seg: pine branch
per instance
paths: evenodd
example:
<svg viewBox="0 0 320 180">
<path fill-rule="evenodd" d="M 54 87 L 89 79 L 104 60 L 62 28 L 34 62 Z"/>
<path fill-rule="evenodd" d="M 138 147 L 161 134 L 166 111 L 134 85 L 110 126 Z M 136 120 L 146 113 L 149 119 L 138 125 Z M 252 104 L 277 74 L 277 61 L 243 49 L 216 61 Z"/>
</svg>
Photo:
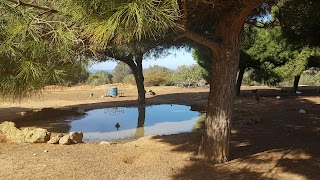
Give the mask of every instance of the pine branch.
<svg viewBox="0 0 320 180">
<path fill-rule="evenodd" d="M 7 0 L 5 1 L 9 1 L 16 4 L 16 6 L 22 6 L 31 7 L 37 9 L 43 10 L 51 13 L 57 13 L 58 11 L 49 7 L 37 5 L 36 4 L 26 3 L 20 0 Z"/>
</svg>

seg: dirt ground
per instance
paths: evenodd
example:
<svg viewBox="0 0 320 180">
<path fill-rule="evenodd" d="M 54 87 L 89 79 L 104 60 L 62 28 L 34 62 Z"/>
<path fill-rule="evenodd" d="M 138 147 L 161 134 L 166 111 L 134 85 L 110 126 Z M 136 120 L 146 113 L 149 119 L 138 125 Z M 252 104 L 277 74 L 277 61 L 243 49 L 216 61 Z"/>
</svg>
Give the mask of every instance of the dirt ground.
<svg viewBox="0 0 320 180">
<path fill-rule="evenodd" d="M 291 92 L 281 92 L 280 88 L 258 87 L 244 87 L 241 92 L 241 96 L 236 98 L 235 105 L 235 119 L 243 115 L 240 110 L 249 112 L 259 117 L 261 121 L 257 124 L 246 125 L 232 128 L 232 132 L 230 152 L 230 161 L 223 164 L 214 165 L 204 162 L 196 156 L 201 139 L 201 132 L 159 136 L 147 136 L 131 142 L 120 142 L 109 145 L 101 145 L 97 143 L 88 143 L 65 146 L 61 145 L 39 144 L 18 144 L 9 142 L 0 132 L 0 179 L 129 179 L 291 179 L 320 179 L 320 87 L 299 87 L 303 94 L 297 95 Z M 104 91 L 110 87 L 101 86 L 97 87 L 82 86 L 72 87 L 48 87 L 41 95 L 16 103 L 4 102 L 0 103 L 0 122 L 7 120 L 12 121 L 20 117 L 23 112 L 45 107 L 64 108 L 76 107 L 88 110 L 97 108 L 123 106 L 135 106 L 137 97 L 135 86 L 118 85 L 118 89 L 123 90 L 125 97 L 107 98 L 100 98 Z M 156 96 L 147 95 L 147 104 L 206 104 L 209 88 L 152 87 L 151 89 L 156 92 Z M 259 101 L 255 99 L 251 89 L 258 89 Z M 299 109 L 305 109 L 307 113 L 298 113 Z M 93 97 L 89 96 L 93 92 Z M 276 96 L 280 96 L 279 100 Z"/>
</svg>

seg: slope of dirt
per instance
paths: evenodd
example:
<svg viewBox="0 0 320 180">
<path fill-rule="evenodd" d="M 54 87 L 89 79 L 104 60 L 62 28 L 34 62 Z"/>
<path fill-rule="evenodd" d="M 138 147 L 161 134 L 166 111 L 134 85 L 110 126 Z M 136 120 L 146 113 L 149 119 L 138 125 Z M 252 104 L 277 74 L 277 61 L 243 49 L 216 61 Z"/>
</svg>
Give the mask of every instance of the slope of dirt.
<svg viewBox="0 0 320 180">
<path fill-rule="evenodd" d="M 258 87 L 245 87 L 235 102 L 235 119 L 253 115 L 259 117 L 260 123 L 233 127 L 230 151 L 230 161 L 224 164 L 214 165 L 204 162 L 196 156 L 201 139 L 200 132 L 173 135 L 144 137 L 132 142 L 120 142 L 109 145 L 102 145 L 95 143 L 87 143 L 68 146 L 43 144 L 17 144 L 8 142 L 0 132 L 0 179 L 201 179 L 320 179 L 320 100 L 318 88 L 301 87 L 302 94 L 298 96 L 292 93 L 281 93 L 278 88 Z M 135 105 L 136 91 L 135 87 L 118 85 L 118 89 L 123 89 L 125 97 L 109 98 L 100 98 L 106 87 L 89 87 L 85 86 L 66 88 L 48 88 L 46 92 L 39 96 L 23 101 L 19 104 L 7 102 L 0 104 L 0 121 L 13 120 L 21 117 L 22 112 L 45 107 L 64 108 L 79 107 L 87 110 L 100 107 L 130 106 Z M 208 89 L 191 89 L 172 87 L 152 87 L 157 96 L 147 95 L 147 104 L 173 103 L 180 104 L 204 104 L 208 95 Z M 255 99 L 251 90 L 258 88 L 259 102 Z M 299 113 L 300 108 L 308 112 L 304 114 Z M 94 98 L 89 97 L 90 93 L 94 93 Z M 275 98 L 279 95 L 280 99 Z"/>
</svg>

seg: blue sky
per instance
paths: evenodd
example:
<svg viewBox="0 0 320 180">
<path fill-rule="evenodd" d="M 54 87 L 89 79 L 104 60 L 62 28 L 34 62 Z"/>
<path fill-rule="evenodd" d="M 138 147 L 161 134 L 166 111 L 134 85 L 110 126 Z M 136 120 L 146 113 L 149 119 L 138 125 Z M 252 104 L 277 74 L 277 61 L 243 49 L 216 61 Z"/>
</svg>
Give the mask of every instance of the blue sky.
<svg viewBox="0 0 320 180">
<path fill-rule="evenodd" d="M 171 69 L 176 69 L 178 66 L 183 65 L 188 65 L 196 64 L 196 63 L 192 56 L 191 52 L 190 52 L 183 50 L 172 50 L 168 56 L 162 58 L 156 59 L 144 59 L 143 64 L 143 68 L 147 68 L 154 65 L 158 65 L 167 67 Z M 106 70 L 108 71 L 113 70 L 117 63 L 118 62 L 109 61 L 105 61 L 107 62 L 96 63 L 98 64 L 94 64 L 88 69 L 93 71 L 100 70 Z"/>
</svg>

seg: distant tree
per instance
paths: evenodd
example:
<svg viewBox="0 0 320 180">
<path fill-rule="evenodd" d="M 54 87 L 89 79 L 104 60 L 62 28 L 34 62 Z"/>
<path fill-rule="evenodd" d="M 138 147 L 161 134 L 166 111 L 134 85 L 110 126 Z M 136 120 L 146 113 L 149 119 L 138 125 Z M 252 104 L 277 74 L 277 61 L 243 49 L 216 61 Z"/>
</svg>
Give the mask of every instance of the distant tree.
<svg viewBox="0 0 320 180">
<path fill-rule="evenodd" d="M 207 81 L 208 82 L 210 82 L 211 76 L 211 69 L 212 64 L 211 61 L 212 57 L 210 49 L 209 49 L 206 47 L 199 45 L 195 45 L 193 49 L 192 54 L 193 59 L 201 66 L 204 70 L 202 74 L 203 79 Z"/>
<path fill-rule="evenodd" d="M 276 27 L 271 29 L 256 29 L 257 35 L 255 41 L 251 46 L 251 48 L 247 51 L 251 56 L 260 61 L 261 65 L 260 69 L 255 71 L 255 80 L 260 82 L 264 82 L 268 84 L 275 85 L 285 79 L 294 78 L 294 83 L 293 88 L 295 92 L 298 88 L 298 83 L 302 72 L 307 69 L 310 64 L 313 57 L 318 57 L 320 51 L 316 48 L 311 48 L 307 46 L 297 46 L 287 41 L 283 36 L 280 27 Z"/>
<path fill-rule="evenodd" d="M 195 64 L 195 65 L 188 66 L 186 65 L 182 65 L 178 67 L 174 74 L 173 81 L 174 79 L 175 84 L 184 84 L 189 86 L 193 84 L 194 83 L 198 82 L 204 78 L 202 78 L 203 70 L 199 65 Z"/>
<path fill-rule="evenodd" d="M 136 87 L 136 83 L 135 78 L 133 74 L 131 74 L 126 76 L 125 76 L 123 80 L 123 83 L 132 84 L 130 85 L 135 85 Z"/>
<path fill-rule="evenodd" d="M 113 69 L 112 74 L 112 82 L 117 83 L 123 83 L 124 78 L 129 75 L 132 74 L 132 70 L 130 68 L 127 64 L 122 62 L 118 62 L 115 68 Z"/>
<path fill-rule="evenodd" d="M 295 92 L 298 88 L 298 85 L 302 71 L 307 69 L 311 67 L 319 67 L 320 63 L 318 58 L 312 57 L 319 56 L 319 52 L 313 48 L 320 48 L 320 30 L 319 32 L 320 25 L 319 21 L 320 15 L 320 1 L 316 0 L 291 0 L 289 1 L 282 1 L 274 8 L 275 16 L 279 19 L 283 36 L 293 46 L 297 49 L 301 49 L 302 54 L 299 55 L 299 58 L 308 59 L 310 60 L 302 60 L 305 64 L 298 71 L 294 70 L 293 74 L 296 74 L 294 78 L 294 83 L 293 88 Z M 316 59 L 319 61 L 313 61 Z M 301 62 L 298 63 L 301 64 Z"/>
<path fill-rule="evenodd" d="M 172 85 L 172 77 L 173 71 L 170 69 L 162 66 L 156 65 L 154 65 L 144 70 L 145 84 L 147 86 L 151 86 L 168 85 Z"/>
<path fill-rule="evenodd" d="M 111 79 L 112 75 L 109 73 L 105 71 L 98 71 L 94 73 L 92 73 L 90 74 L 87 80 L 87 84 L 96 85 L 104 85 L 110 83 L 111 83 Z"/>
</svg>

